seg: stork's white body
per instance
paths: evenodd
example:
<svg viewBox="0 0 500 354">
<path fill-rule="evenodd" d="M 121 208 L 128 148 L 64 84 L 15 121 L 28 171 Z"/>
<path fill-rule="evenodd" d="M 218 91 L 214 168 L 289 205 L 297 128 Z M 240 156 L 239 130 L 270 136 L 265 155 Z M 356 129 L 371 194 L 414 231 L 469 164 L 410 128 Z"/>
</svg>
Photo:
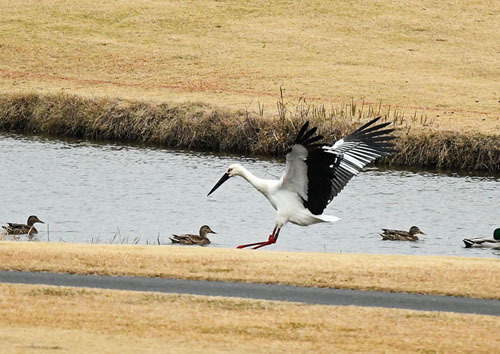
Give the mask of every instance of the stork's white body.
<svg viewBox="0 0 500 354">
<path fill-rule="evenodd" d="M 275 222 L 275 227 L 280 228 L 288 222 L 302 226 L 306 226 L 323 222 L 334 222 L 340 220 L 340 218 L 328 215 L 314 215 L 309 210 L 304 207 L 302 197 L 288 185 L 284 182 L 291 179 L 300 188 L 304 187 L 299 183 L 302 178 L 293 179 L 286 173 L 278 180 L 263 179 L 256 176 L 239 164 L 234 164 L 229 167 L 235 175 L 241 176 L 266 197 L 277 212 Z"/>
</svg>

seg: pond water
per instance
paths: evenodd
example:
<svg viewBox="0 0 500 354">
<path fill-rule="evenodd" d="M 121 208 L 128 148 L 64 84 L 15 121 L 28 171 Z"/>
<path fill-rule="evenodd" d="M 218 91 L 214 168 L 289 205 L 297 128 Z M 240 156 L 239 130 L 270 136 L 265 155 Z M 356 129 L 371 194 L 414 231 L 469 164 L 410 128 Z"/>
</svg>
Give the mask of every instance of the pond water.
<svg viewBox="0 0 500 354">
<path fill-rule="evenodd" d="M 242 178 L 232 178 L 208 198 L 208 192 L 232 163 L 239 162 L 260 177 L 279 178 L 284 166 L 283 161 L 275 160 L 170 150 L 128 145 L 102 144 L 75 140 L 65 141 L 0 133 L 0 194 L 1 198 L 0 223 L 13 222 L 25 223 L 28 215 L 35 214 L 47 224 L 37 224 L 39 240 L 60 242 L 139 243 L 171 244 L 168 238 L 172 233 L 197 233 L 200 226 L 206 223 L 219 234 L 211 235 L 212 247 L 233 248 L 240 244 L 266 240 L 273 227 L 275 213 L 268 201 Z M 355 177 L 327 208 L 326 213 L 340 217 L 340 222 L 302 227 L 288 223 L 282 230 L 278 243 L 263 249 L 277 250 L 361 253 L 457 255 L 461 256 L 498 257 L 500 252 L 487 249 L 465 249 L 461 240 L 465 237 L 491 237 L 493 230 L 500 226 L 500 177 L 433 173 L 426 171 L 391 170 L 371 167 Z M 382 241 L 379 234 L 381 228 L 407 229 L 414 224 L 427 233 L 419 242 L 400 242 Z"/>
</svg>

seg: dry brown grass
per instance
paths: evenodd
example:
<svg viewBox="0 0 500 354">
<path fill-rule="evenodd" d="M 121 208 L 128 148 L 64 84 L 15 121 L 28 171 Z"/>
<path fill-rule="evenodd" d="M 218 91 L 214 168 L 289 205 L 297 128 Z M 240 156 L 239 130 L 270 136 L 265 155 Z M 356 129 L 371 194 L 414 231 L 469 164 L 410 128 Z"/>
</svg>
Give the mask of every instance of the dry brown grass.
<svg viewBox="0 0 500 354">
<path fill-rule="evenodd" d="M 500 344 L 500 321 L 497 317 L 473 315 L 371 308 L 315 306 L 265 301 L 118 291 L 81 289 L 61 287 L 16 285 L 4 285 L 0 286 L 0 346 L 3 351 L 27 353 L 34 352 L 98 352 L 102 353 L 145 352 L 230 352 L 234 353 L 289 352 L 292 347 L 294 352 L 368 352 L 375 353 L 424 352 L 428 353 L 443 352 L 491 353 L 497 351 Z"/>
<path fill-rule="evenodd" d="M 333 141 L 349 133 L 366 121 L 380 115 L 384 121 L 390 121 L 397 130 L 397 148 L 401 151 L 381 162 L 391 165 L 500 172 L 500 151 L 499 136 L 474 133 L 464 134 L 422 129 L 426 126 L 433 127 L 435 122 L 422 115 L 405 116 L 401 111 L 382 112 L 381 107 L 357 105 L 353 103 L 327 108 L 310 104 L 302 99 L 293 107 L 287 106 L 282 98 L 278 102 L 278 119 L 267 119 L 262 115 L 245 111 L 231 111 L 202 104 L 149 104 L 145 102 L 104 99 L 92 99 L 68 95 L 30 95 L 0 95 L 0 130 L 40 133 L 59 136 L 139 142 L 179 148 L 185 148 L 267 155 L 281 155 L 287 150 L 301 125 L 308 119 L 326 137 L 325 141 Z"/>
<path fill-rule="evenodd" d="M 208 248 L 163 246 L 66 244 L 15 242 L 0 242 L 0 270 L 43 271 L 88 274 L 131 275 L 154 277 L 289 284 L 320 287 L 394 291 L 490 298 L 499 299 L 500 280 L 497 275 L 500 271 L 500 261 L 496 259 L 426 256 L 336 254 L 330 253 L 299 253 L 266 251 L 262 252 Z"/>
<path fill-rule="evenodd" d="M 288 102 L 295 102 L 305 93 L 309 100 L 326 104 L 354 101 L 376 104 L 382 101 L 384 110 L 397 108 L 407 113 L 420 112 L 436 120 L 436 129 L 463 132 L 474 131 L 497 135 L 500 125 L 500 81 L 498 46 L 500 39 L 500 6 L 498 1 L 414 1 L 403 4 L 387 0 L 356 2 L 351 1 L 329 2 L 318 0 L 303 2 L 284 0 L 270 2 L 254 1 L 114 1 L 98 2 L 87 0 L 76 2 L 65 0 L 21 1 L 0 1 L 2 17 L 0 25 L 0 90 L 5 92 L 38 93 L 68 92 L 85 96 L 103 96 L 165 102 L 199 101 L 235 109 L 257 109 L 258 102 L 265 106 L 264 113 L 274 115 L 279 86 L 283 84 Z"/>
</svg>

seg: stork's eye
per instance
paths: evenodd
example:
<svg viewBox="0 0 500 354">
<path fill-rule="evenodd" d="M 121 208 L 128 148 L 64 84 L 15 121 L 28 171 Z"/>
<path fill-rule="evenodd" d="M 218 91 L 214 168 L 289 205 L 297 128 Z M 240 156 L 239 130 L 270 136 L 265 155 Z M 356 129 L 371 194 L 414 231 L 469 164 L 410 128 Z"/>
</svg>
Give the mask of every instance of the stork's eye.
<svg viewBox="0 0 500 354">
<path fill-rule="evenodd" d="M 230 167 L 227 171 L 227 173 L 231 173 L 233 169 L 231 168 Z"/>
</svg>

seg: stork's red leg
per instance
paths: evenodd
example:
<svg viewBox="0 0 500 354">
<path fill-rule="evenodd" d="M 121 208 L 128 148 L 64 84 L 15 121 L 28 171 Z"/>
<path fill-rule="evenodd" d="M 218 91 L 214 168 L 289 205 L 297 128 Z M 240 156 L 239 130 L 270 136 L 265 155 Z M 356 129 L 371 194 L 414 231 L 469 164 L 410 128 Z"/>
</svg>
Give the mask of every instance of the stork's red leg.
<svg viewBox="0 0 500 354">
<path fill-rule="evenodd" d="M 269 237 L 268 241 L 259 242 L 250 244 L 241 245 L 236 248 L 240 249 L 248 247 L 255 246 L 257 247 L 253 247 L 253 249 L 257 249 L 271 244 L 274 244 L 278 238 L 278 237 L 280 230 L 279 228 L 275 227 L 273 230 L 273 232 Z"/>
<path fill-rule="evenodd" d="M 270 242 L 268 241 L 262 241 L 264 242 L 260 242 L 254 243 L 241 245 L 236 248 L 239 249 L 240 249 L 253 246 L 262 245 L 265 243 Z M 272 237 L 273 239 L 277 228 L 275 227 L 273 230 L 272 234 L 269 237 L 269 241 Z"/>
</svg>

